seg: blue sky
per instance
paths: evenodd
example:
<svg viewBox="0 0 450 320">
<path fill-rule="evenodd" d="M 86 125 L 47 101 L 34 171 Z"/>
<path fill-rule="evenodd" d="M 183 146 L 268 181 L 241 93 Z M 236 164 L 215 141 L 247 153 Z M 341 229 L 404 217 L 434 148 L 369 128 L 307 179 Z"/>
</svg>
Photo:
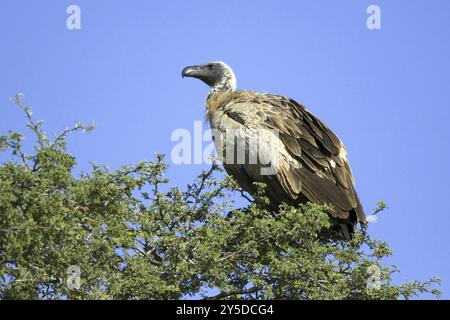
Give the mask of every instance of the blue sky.
<svg viewBox="0 0 450 320">
<path fill-rule="evenodd" d="M 32 105 L 36 118 L 45 120 L 49 132 L 60 131 L 66 123 L 95 121 L 97 129 L 91 134 L 70 137 L 70 152 L 75 155 L 81 168 L 87 170 L 89 161 L 107 164 L 112 168 L 146 159 L 152 159 L 156 151 L 169 154 L 175 143 L 170 140 L 171 131 L 178 128 L 193 130 L 194 120 L 202 120 L 207 87 L 198 81 L 181 79 L 180 72 L 184 66 L 222 59 L 234 68 L 239 88 L 287 95 L 304 104 L 334 130 L 346 145 L 361 199 L 368 213 L 382 199 L 391 207 L 370 228 L 371 236 L 388 241 L 395 254 L 389 262 L 396 264 L 402 272 L 395 277 L 397 281 L 425 280 L 437 274 L 443 281 L 444 298 L 450 298 L 450 258 L 449 241 L 450 209 L 447 204 L 450 188 L 450 128 L 448 124 L 450 101 L 450 2 L 446 0 L 388 1 L 377 0 L 239 1 L 185 1 L 41 0 L 37 1 L 1 0 L 0 5 L 1 74 L 0 81 L 0 133 L 10 129 L 23 130 L 23 115 L 8 102 L 8 97 L 20 91 L 26 94 L 26 102 Z M 168 175 L 174 185 L 186 185 L 205 165 L 171 165 Z M 382 30 L 368 30 L 366 9 L 371 3 L 381 7 Z M 81 30 L 66 29 L 67 8 L 72 3 L 81 7 Z"/>
</svg>

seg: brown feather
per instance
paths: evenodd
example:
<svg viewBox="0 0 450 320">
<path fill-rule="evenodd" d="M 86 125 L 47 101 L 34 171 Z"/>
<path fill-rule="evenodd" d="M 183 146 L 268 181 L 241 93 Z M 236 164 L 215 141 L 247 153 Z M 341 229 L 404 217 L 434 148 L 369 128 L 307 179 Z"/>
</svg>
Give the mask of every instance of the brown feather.
<svg viewBox="0 0 450 320">
<path fill-rule="evenodd" d="M 285 149 L 276 174 L 269 176 L 260 175 L 260 165 L 242 165 L 226 164 L 225 168 L 229 174 L 234 176 L 242 188 L 250 193 L 256 192 L 251 184 L 255 181 L 267 183 L 267 195 L 275 205 L 285 202 L 292 204 L 302 203 L 306 201 L 329 204 L 335 208 L 329 215 L 341 220 L 344 225 L 348 224 L 352 226 L 357 221 L 365 223 L 365 217 L 363 209 L 353 185 L 353 176 L 347 160 L 341 154 L 343 147 L 341 141 L 330 129 L 303 106 L 293 100 L 283 96 L 257 93 L 249 91 L 230 91 L 223 93 L 218 93 L 209 97 L 206 104 L 208 117 L 212 127 L 222 130 L 234 128 L 244 128 L 252 134 L 258 134 L 258 129 L 277 130 L 281 142 Z"/>
</svg>

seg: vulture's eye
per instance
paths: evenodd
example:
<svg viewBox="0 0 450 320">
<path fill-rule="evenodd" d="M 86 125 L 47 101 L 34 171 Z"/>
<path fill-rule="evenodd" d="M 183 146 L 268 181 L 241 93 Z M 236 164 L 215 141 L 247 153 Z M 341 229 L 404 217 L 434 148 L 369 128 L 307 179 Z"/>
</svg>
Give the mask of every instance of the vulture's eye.
<svg viewBox="0 0 450 320">
<path fill-rule="evenodd" d="M 208 64 L 208 69 L 211 70 L 213 69 L 213 65 L 211 63 L 209 66 Z"/>
</svg>

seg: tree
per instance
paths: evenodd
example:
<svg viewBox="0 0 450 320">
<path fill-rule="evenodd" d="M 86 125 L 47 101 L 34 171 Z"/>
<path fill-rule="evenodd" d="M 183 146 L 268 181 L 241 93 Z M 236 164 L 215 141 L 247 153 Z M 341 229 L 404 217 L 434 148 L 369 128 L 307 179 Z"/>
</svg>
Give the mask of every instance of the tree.
<svg viewBox="0 0 450 320">
<path fill-rule="evenodd" d="M 158 154 L 154 161 L 146 161 L 111 171 L 105 166 L 92 164 L 92 172 L 74 176 L 71 170 L 76 167 L 75 158 L 66 152 L 66 138 L 69 133 L 77 131 L 92 131 L 92 127 L 78 123 L 52 138 L 45 136 L 41 121 L 34 122 L 30 108 L 22 103 L 22 94 L 12 100 L 24 111 L 36 142 L 32 154 L 25 154 L 22 134 L 12 131 L 0 137 L 0 154 L 8 158 L 0 164 L 0 299 L 174 299 L 196 297 L 223 299 L 233 298 L 250 299 L 408 299 L 428 292 L 438 297 L 439 292 L 435 287 L 439 279 L 396 285 L 392 284 L 392 274 L 399 271 L 393 266 L 384 266 L 381 260 L 392 253 L 385 242 L 371 239 L 365 229 L 358 229 L 352 241 L 333 240 L 323 236 L 332 226 L 323 206 L 309 203 L 298 208 L 285 206 L 276 215 L 258 205 L 268 201 L 263 195 L 264 186 L 260 186 L 261 194 L 253 199 L 241 191 L 232 178 L 223 174 L 217 162 L 185 188 L 169 187 L 165 174 L 167 166 L 162 155 Z M 250 201 L 245 208 L 234 208 L 230 196 L 237 192 Z"/>
</svg>

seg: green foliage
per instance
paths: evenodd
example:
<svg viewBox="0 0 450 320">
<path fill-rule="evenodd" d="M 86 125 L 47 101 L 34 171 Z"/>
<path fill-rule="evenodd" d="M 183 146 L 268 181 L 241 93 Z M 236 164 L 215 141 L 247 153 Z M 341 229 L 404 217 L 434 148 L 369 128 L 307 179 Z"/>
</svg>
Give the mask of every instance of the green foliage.
<svg viewBox="0 0 450 320">
<path fill-rule="evenodd" d="M 440 279 L 396 285 L 392 284 L 392 275 L 398 269 L 382 265 L 382 259 L 392 254 L 386 243 L 371 239 L 365 230 L 359 229 L 351 242 L 325 239 L 322 234 L 332 227 L 323 206 L 310 204 L 295 208 L 286 206 L 276 215 L 261 208 L 258 204 L 268 201 L 260 195 L 245 208 L 231 210 L 233 192 L 243 193 L 231 178 L 223 174 L 216 163 L 184 189 L 169 186 L 165 174 L 167 167 L 161 154 L 153 162 L 145 161 L 116 170 L 93 164 L 91 173 L 74 176 L 71 171 L 76 165 L 75 158 L 66 152 L 66 135 L 74 131 L 89 131 L 93 129 L 78 123 L 71 129 L 65 128 L 62 134 L 49 139 L 42 129 L 42 122 L 33 122 L 30 107 L 23 105 L 19 94 L 13 101 L 25 111 L 29 127 L 37 139 L 32 155 L 25 154 L 22 146 L 23 136 L 15 131 L 0 137 L 0 155 L 11 155 L 0 166 L 0 299 L 173 299 L 203 296 L 207 298 L 278 299 L 409 299 L 424 293 L 440 294 L 435 288 Z M 71 286 L 70 266 L 78 266 L 81 272 L 79 288 Z M 211 288 L 218 290 L 219 294 L 211 297 Z M 379 204 L 379 212 L 386 204 Z"/>
</svg>

